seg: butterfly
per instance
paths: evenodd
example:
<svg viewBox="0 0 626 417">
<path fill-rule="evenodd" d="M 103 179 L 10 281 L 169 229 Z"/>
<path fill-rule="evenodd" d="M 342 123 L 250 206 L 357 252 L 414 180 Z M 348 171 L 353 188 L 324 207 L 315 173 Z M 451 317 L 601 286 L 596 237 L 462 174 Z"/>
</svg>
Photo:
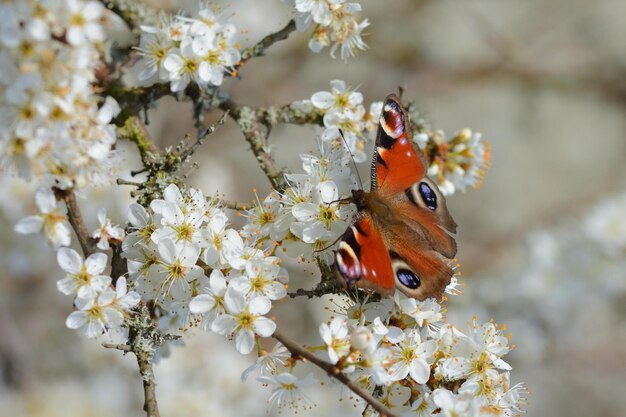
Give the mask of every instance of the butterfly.
<svg viewBox="0 0 626 417">
<path fill-rule="evenodd" d="M 410 141 L 412 137 L 409 118 L 398 97 L 392 94 L 387 97 L 382 109 L 372 162 L 370 191 L 352 190 L 352 200 L 359 211 L 339 242 L 335 256 L 339 279 L 344 286 L 353 285 L 374 290 L 384 296 L 392 295 L 396 289 L 410 297 L 420 300 L 431 297 L 441 298 L 454 273 L 449 260 L 455 256 L 457 250 L 456 243 L 451 234 L 456 232 L 457 226 L 447 209 L 445 199 L 435 183 L 427 175 L 427 161 L 422 151 Z"/>
</svg>

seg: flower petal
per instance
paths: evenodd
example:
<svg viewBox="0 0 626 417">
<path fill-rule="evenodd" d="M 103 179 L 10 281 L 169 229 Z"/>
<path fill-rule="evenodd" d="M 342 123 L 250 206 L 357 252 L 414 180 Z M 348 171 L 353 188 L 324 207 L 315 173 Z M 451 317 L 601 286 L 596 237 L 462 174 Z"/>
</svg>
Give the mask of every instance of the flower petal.
<svg viewBox="0 0 626 417">
<path fill-rule="evenodd" d="M 276 328 L 275 322 L 265 317 L 258 317 L 253 323 L 253 327 L 256 334 L 262 337 L 270 337 L 274 332 Z"/>
<path fill-rule="evenodd" d="M 70 248 L 64 247 L 60 248 L 57 254 L 57 260 L 61 268 L 65 271 L 69 273 L 75 274 L 80 272 L 82 268 L 83 263 L 83 259 L 77 252 Z"/>
</svg>

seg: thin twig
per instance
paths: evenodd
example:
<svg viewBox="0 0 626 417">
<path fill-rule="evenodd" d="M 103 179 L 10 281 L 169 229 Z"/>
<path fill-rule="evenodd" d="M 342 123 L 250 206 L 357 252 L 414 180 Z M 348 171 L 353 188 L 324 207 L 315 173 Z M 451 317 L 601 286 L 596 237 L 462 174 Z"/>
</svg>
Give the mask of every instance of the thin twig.
<svg viewBox="0 0 626 417">
<path fill-rule="evenodd" d="M 95 252 L 95 241 L 90 237 L 86 227 L 79 207 L 77 203 L 75 194 L 72 189 L 67 189 L 65 190 L 57 188 L 53 188 L 54 193 L 65 202 L 68 214 L 68 219 L 77 237 L 84 255 L 86 258 Z"/>
<path fill-rule="evenodd" d="M 133 351 L 131 346 L 126 344 L 120 344 L 106 343 L 102 343 L 102 346 L 109 349 L 113 349 L 120 350 L 127 353 L 127 352 L 131 352 Z"/>
<path fill-rule="evenodd" d="M 260 41 L 254 45 L 245 49 L 241 53 L 241 60 L 235 65 L 235 69 L 239 68 L 249 60 L 256 57 L 265 55 L 265 50 L 277 42 L 288 38 L 291 33 L 296 30 L 295 20 L 292 19 L 280 30 L 274 33 L 272 33 L 266 36 Z"/>
<path fill-rule="evenodd" d="M 222 126 L 225 122 L 229 112 L 227 109 L 217 122 L 209 126 L 201 132 L 196 141 L 191 145 L 183 152 L 181 154 L 181 161 L 185 162 L 188 158 L 194 154 L 198 147 L 202 145 L 207 137 L 216 131 L 218 127 Z"/>
<path fill-rule="evenodd" d="M 119 177 L 116 181 L 116 184 L 119 185 L 126 185 L 133 186 L 137 187 L 141 185 L 141 183 L 127 180 L 120 178 Z"/>
<path fill-rule="evenodd" d="M 292 298 L 303 296 L 305 296 L 310 299 L 311 298 L 318 298 L 330 294 L 338 294 L 344 292 L 344 289 L 336 278 L 331 279 L 333 280 L 324 280 L 323 278 L 315 288 L 309 290 L 300 288 L 293 292 L 289 292 L 288 295 Z"/>
<path fill-rule="evenodd" d="M 219 106 L 224 110 L 228 110 L 231 118 L 236 121 L 242 132 L 246 141 L 250 144 L 252 151 L 262 169 L 272 184 L 273 188 L 278 191 L 283 191 L 286 187 L 286 183 L 282 171 L 277 168 L 271 154 L 268 149 L 267 143 L 268 127 L 260 123 L 259 119 L 254 109 L 248 106 L 240 105 L 229 99 L 225 99 Z"/>
<path fill-rule="evenodd" d="M 381 417 L 397 417 L 392 411 L 376 398 L 352 380 L 337 367 L 334 365 L 321 359 L 277 330 L 273 333 L 273 337 L 284 345 L 294 356 L 303 358 L 314 364 L 328 373 L 328 375 L 336 379 L 345 385 L 353 392 L 378 411 Z"/>
</svg>

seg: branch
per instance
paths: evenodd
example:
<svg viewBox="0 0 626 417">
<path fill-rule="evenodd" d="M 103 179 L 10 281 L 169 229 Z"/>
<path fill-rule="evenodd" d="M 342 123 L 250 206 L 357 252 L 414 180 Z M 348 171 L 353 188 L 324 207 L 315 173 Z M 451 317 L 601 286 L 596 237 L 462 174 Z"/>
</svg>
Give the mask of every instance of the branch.
<svg viewBox="0 0 626 417">
<path fill-rule="evenodd" d="M 344 287 L 341 285 L 336 276 L 336 272 L 333 267 L 328 265 L 319 258 L 317 262 L 321 275 L 321 279 L 317 286 L 310 290 L 306 290 L 301 288 L 293 292 L 287 294 L 292 298 L 300 296 L 305 296 L 308 298 L 318 298 L 330 294 L 338 294 L 345 291 Z"/>
<path fill-rule="evenodd" d="M 198 147 L 202 145 L 207 137 L 216 131 L 218 127 L 222 126 L 225 122 L 229 112 L 227 109 L 225 112 L 216 123 L 213 124 L 208 127 L 202 132 L 200 134 L 195 142 L 181 153 L 181 160 L 183 164 L 190 156 L 194 154 Z"/>
<path fill-rule="evenodd" d="M 280 342 L 290 351 L 292 355 L 303 358 L 314 364 L 328 373 L 328 375 L 336 379 L 345 385 L 353 392 L 360 397 L 373 408 L 378 411 L 381 417 L 397 417 L 390 409 L 351 379 L 336 366 L 319 358 L 299 344 L 276 330 L 272 337 Z"/>
<path fill-rule="evenodd" d="M 153 355 L 142 354 L 135 352 L 140 373 L 143 381 L 144 395 L 144 410 L 148 417 L 160 417 L 156 395 L 156 385 L 152 365 Z"/>
<path fill-rule="evenodd" d="M 265 55 L 265 50 L 277 42 L 288 38 L 291 33 L 296 30 L 295 20 L 291 19 L 287 24 L 287 25 L 277 32 L 269 34 L 256 44 L 241 51 L 241 60 L 235 65 L 235 69 L 239 68 L 249 60 L 256 57 Z"/>
<path fill-rule="evenodd" d="M 267 139 L 269 130 L 268 126 L 261 123 L 255 109 L 251 107 L 240 105 L 229 99 L 225 99 L 220 105 L 221 110 L 228 111 L 231 118 L 236 121 L 246 140 L 250 145 L 253 153 L 265 174 L 272 184 L 273 188 L 279 191 L 283 191 L 287 185 L 282 171 L 277 168 L 273 159 L 267 146 Z"/>
<path fill-rule="evenodd" d="M 132 352 L 132 348 L 130 345 L 124 344 L 123 344 L 103 343 L 102 345 L 104 348 L 121 350 L 122 351 L 126 353 L 131 352 Z"/>
<path fill-rule="evenodd" d="M 68 219 L 78 239 L 83 253 L 86 258 L 95 252 L 95 242 L 90 236 L 85 225 L 80 209 L 77 203 L 75 194 L 72 189 L 67 189 L 65 190 L 54 187 L 52 188 L 56 196 L 64 201 L 67 207 Z"/>
<path fill-rule="evenodd" d="M 138 116 L 130 116 L 125 119 L 123 126 L 117 128 L 118 138 L 128 140 L 136 144 L 142 161 L 146 166 L 150 159 L 159 153 L 158 149 L 155 144 L 145 126 Z"/>
</svg>

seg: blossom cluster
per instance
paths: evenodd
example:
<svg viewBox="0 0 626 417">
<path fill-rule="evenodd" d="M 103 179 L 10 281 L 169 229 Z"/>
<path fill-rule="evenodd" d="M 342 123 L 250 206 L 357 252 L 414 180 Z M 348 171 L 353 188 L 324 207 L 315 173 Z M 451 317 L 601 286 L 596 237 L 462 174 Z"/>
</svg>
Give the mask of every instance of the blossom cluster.
<svg viewBox="0 0 626 417">
<path fill-rule="evenodd" d="M 152 200 L 149 210 L 137 204 L 132 204 L 128 212 L 130 231 L 122 243 L 123 255 L 128 261 L 129 275 L 142 299 L 152 302 L 161 314 L 160 326 L 169 331 L 178 331 L 195 325 L 235 339 L 237 351 L 246 354 L 254 348 L 256 337 L 270 337 L 275 328 L 274 322 L 265 316 L 270 310 L 273 302 L 286 296 L 287 273 L 280 265 L 280 259 L 272 255 L 275 246 L 266 244 L 255 236 L 245 236 L 229 226 L 229 219 L 215 200 L 207 200 L 201 191 L 193 189 L 183 190 L 172 184 L 165 189 L 162 199 Z"/>
<path fill-rule="evenodd" d="M 446 139 L 444 132 L 440 129 L 433 132 L 416 132 L 413 139 L 423 150 L 430 163 L 428 170 L 429 176 L 435 180 L 444 195 L 451 195 L 458 191 L 464 192 L 467 187 L 479 188 L 490 167 L 490 147 L 488 142 L 484 140 L 481 133 L 473 131 L 467 127 L 456 132 L 452 138 Z"/>
<path fill-rule="evenodd" d="M 128 336 L 128 330 L 124 325 L 123 320 L 140 301 L 139 295 L 134 291 L 128 291 L 126 278 L 122 276 L 117 279 L 113 288 L 111 277 L 104 274 L 107 264 L 107 254 L 97 252 L 84 259 L 72 248 L 62 247 L 57 254 L 57 259 L 61 268 L 67 273 L 66 277 L 57 282 L 57 289 L 65 295 L 75 295 L 74 304 L 76 308 L 68 317 L 66 321 L 66 327 L 73 329 L 79 329 L 89 338 L 95 338 L 104 334 L 112 342 L 124 342 Z"/>
<path fill-rule="evenodd" d="M 0 68 L 0 117 L 3 127 L 0 137 L 0 158 L 3 165 L 15 171 L 23 178 L 42 177 L 55 180 L 60 188 L 104 182 L 109 178 L 114 154 L 112 147 L 116 141 L 115 128 L 110 122 L 120 110 L 114 99 L 108 97 L 104 100 L 94 94 L 94 83 L 105 40 L 104 24 L 116 24 L 112 13 L 108 12 L 100 2 L 87 0 L 65 0 L 53 2 L 27 1 L 11 1 L 0 5 L 0 13 L 3 17 L 0 27 Z"/>
<path fill-rule="evenodd" d="M 380 101 L 372 102 L 367 110 L 363 104 L 363 97 L 361 93 L 351 88 L 343 80 L 334 80 L 330 82 L 331 91 L 320 91 L 313 94 L 310 99 L 295 102 L 290 106 L 294 109 L 305 113 L 316 112 L 323 114 L 324 131 L 320 134 L 323 141 L 343 142 L 357 163 L 368 161 L 367 144 L 371 142 L 374 136 L 369 133 L 376 131 L 383 103 Z"/>
<path fill-rule="evenodd" d="M 159 26 L 141 26 L 140 46 L 135 49 L 143 56 L 138 64 L 141 69 L 137 78 L 142 84 L 149 85 L 160 82 L 169 83 L 173 92 L 182 91 L 192 81 L 201 86 L 221 86 L 225 74 L 233 72 L 235 64 L 242 58 L 235 42 L 236 28 L 216 7 L 206 3 L 202 3 L 198 12 L 192 18 L 180 15 L 174 17 L 161 13 Z"/>
<path fill-rule="evenodd" d="M 445 313 L 440 304 L 432 299 L 420 301 L 397 294 L 394 299 L 352 305 L 342 314 L 335 317 L 328 323 L 321 323 L 319 331 L 329 361 L 369 390 L 379 386 L 379 400 L 400 416 L 430 416 L 438 413 L 442 415 L 470 416 L 517 415 L 524 403 L 525 387 L 521 384 L 511 386 L 509 373 L 511 366 L 501 358 L 510 351 L 508 338 L 502 334 L 504 329 L 492 322 L 480 324 L 474 319 L 466 333 L 445 322 Z M 265 375 L 258 380 L 275 386 L 272 398 L 281 397 L 283 401 L 273 403 L 277 406 L 299 407 L 298 402 L 290 399 L 303 397 L 293 393 L 310 384 L 298 384 L 292 366 L 284 361 L 284 348 L 279 345 L 270 352 L 264 351 L 254 367 Z"/>
<path fill-rule="evenodd" d="M 292 258 L 300 257 L 304 260 L 310 261 L 315 257 L 320 258 L 331 265 L 333 261 L 333 254 L 334 245 L 347 228 L 356 210 L 354 204 L 349 204 L 346 200 L 351 194 L 354 182 L 349 165 L 351 160 L 341 143 L 319 140 L 319 154 L 300 154 L 304 173 L 295 173 L 285 175 L 289 185 L 283 193 L 272 192 L 246 213 L 248 221 L 243 230 L 244 235 L 274 242 L 279 253 L 283 253 Z"/>
<path fill-rule="evenodd" d="M 339 49 L 341 59 L 345 61 L 356 54 L 360 50 L 366 50 L 367 46 L 362 39 L 362 32 L 369 24 L 368 18 L 358 22 L 356 15 L 361 11 L 361 4 L 354 2 L 346 2 L 346 0 L 295 0 L 296 22 L 297 29 L 301 31 L 306 30 L 313 22 L 314 30 L 309 42 L 309 48 L 314 52 L 319 52 L 326 47 L 331 46 L 330 53 L 333 58 Z"/>
</svg>

